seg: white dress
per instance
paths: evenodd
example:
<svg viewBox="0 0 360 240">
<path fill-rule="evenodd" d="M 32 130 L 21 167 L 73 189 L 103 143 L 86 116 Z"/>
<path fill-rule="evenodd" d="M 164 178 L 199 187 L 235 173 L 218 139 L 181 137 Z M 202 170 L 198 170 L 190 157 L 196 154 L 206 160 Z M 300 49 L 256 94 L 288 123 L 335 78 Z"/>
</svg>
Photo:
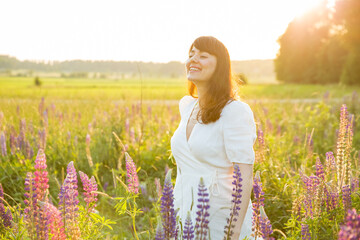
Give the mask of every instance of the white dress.
<svg viewBox="0 0 360 240">
<path fill-rule="evenodd" d="M 215 240 L 222 240 L 224 236 L 224 228 L 226 224 L 226 218 L 229 217 L 232 197 L 233 163 L 240 163 L 253 164 L 255 159 L 253 145 L 257 137 L 253 113 L 248 104 L 241 101 L 233 101 L 227 104 L 223 109 L 219 119 L 217 121 L 208 124 L 196 123 L 192 130 L 191 134 L 188 141 L 186 135 L 186 126 L 191 113 L 198 99 L 190 96 L 185 96 L 180 101 L 179 106 L 181 118 L 181 122 L 171 139 L 171 149 L 177 165 L 177 175 L 174 189 L 175 209 L 179 209 L 178 214 L 184 227 L 187 212 L 190 211 L 193 225 L 195 225 L 198 187 L 201 176 L 209 192 L 210 215 L 209 222 L 210 239 Z M 250 201 L 240 234 L 240 239 L 247 237 L 251 240 L 252 214 L 252 205 Z M 235 232 L 240 230 L 235 228 Z"/>
</svg>

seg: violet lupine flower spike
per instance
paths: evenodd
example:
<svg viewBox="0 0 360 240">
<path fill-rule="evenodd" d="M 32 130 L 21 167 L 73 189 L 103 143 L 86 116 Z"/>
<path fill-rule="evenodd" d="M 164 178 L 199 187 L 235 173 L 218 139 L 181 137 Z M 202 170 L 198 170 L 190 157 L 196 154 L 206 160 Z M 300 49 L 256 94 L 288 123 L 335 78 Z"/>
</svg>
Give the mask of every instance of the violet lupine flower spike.
<svg viewBox="0 0 360 240">
<path fill-rule="evenodd" d="M 126 151 L 125 153 L 126 164 L 127 176 L 127 181 L 129 190 L 131 193 L 138 194 L 139 192 L 138 187 L 139 189 L 139 182 L 136 169 L 136 166 L 133 160 Z"/>
<path fill-rule="evenodd" d="M 237 218 L 236 218 L 239 214 L 241 201 L 242 193 L 241 195 L 242 190 L 242 186 L 241 182 L 242 182 L 241 174 L 239 166 L 236 163 L 234 166 L 234 172 L 233 179 L 234 179 L 232 183 L 233 185 L 232 202 L 232 206 L 230 212 L 230 216 L 227 220 L 227 224 L 225 227 L 225 231 L 224 229 L 225 235 L 224 240 L 229 239 L 233 234 L 233 230 L 235 226 L 233 223 L 237 221 Z"/>
<path fill-rule="evenodd" d="M 194 228 L 192 224 L 190 213 L 191 212 L 188 212 L 186 220 L 185 219 L 185 224 L 183 234 L 183 239 L 188 240 L 193 240 L 194 238 Z"/>
<path fill-rule="evenodd" d="M 86 197 L 84 199 L 87 204 L 86 209 L 87 207 L 88 212 L 93 212 L 91 211 L 95 208 L 95 204 L 97 201 L 97 193 L 93 192 L 96 191 L 97 191 L 97 184 L 93 175 L 89 180 L 89 177 L 84 173 L 80 171 L 79 172 L 80 178 L 82 182 L 83 186 L 84 193 L 82 194 Z"/>
<path fill-rule="evenodd" d="M 73 239 L 80 239 L 80 231 L 77 220 L 78 218 L 78 207 L 79 199 L 78 201 L 77 179 L 77 175 L 72 160 L 67 167 L 67 175 L 62 186 L 60 190 L 59 197 L 59 209 L 62 215 L 65 224 L 67 236 Z"/>
<path fill-rule="evenodd" d="M 200 181 L 198 187 L 198 202 L 197 209 L 198 211 L 196 212 L 197 216 L 196 218 L 195 227 L 196 239 L 203 240 L 208 239 L 208 230 L 209 217 L 210 215 L 208 211 L 210 207 L 209 202 L 209 195 L 208 190 L 205 186 L 203 178 L 201 176 Z"/>
<path fill-rule="evenodd" d="M 3 189 L 1 183 L 0 184 L 0 229 L 3 227 L 7 228 L 11 228 L 12 223 L 12 215 L 10 209 L 5 210 L 4 201 L 5 203 Z"/>
<path fill-rule="evenodd" d="M 171 181 L 171 176 L 172 170 L 169 170 L 166 175 L 165 180 L 165 181 L 162 193 L 161 202 L 160 209 L 161 207 L 162 224 L 164 231 L 164 239 L 169 239 L 175 237 L 176 231 L 176 213 L 174 209 L 174 204 L 173 187 Z"/>
<path fill-rule="evenodd" d="M 360 239 L 360 214 L 358 215 L 355 209 L 351 209 L 353 210 L 348 210 L 346 218 L 345 225 L 341 226 L 341 228 L 339 232 L 338 240 L 345 240 Z"/>
<path fill-rule="evenodd" d="M 28 172 L 26 177 L 25 180 L 25 189 L 24 187 L 25 193 L 24 195 L 25 197 L 24 203 L 26 207 L 24 208 L 25 221 L 26 226 L 30 239 L 35 239 L 36 235 L 35 220 L 35 218 L 37 214 L 37 207 L 38 209 L 37 202 L 36 191 L 35 182 L 33 177 L 32 172 Z"/>
<path fill-rule="evenodd" d="M 350 209 L 352 204 L 351 197 L 351 190 L 350 185 L 344 185 L 342 188 L 342 194 L 343 204 L 345 212 L 346 212 Z"/>
<path fill-rule="evenodd" d="M 300 239 L 305 240 L 311 240 L 311 235 L 309 231 L 309 226 L 306 224 L 301 224 L 301 234 L 302 238 Z"/>
<path fill-rule="evenodd" d="M 260 173 L 261 172 L 257 171 L 254 178 L 253 187 L 254 196 L 253 209 L 252 225 L 253 237 L 258 238 L 262 236 L 261 230 L 260 219 L 260 207 L 265 205 L 264 204 L 264 193 L 262 190 L 262 185 L 260 177 Z"/>
<path fill-rule="evenodd" d="M 264 210 L 263 206 L 261 206 L 260 209 L 260 221 L 262 236 L 264 240 L 275 240 L 275 238 L 269 236 L 273 233 L 272 226 L 269 219 L 268 218 Z"/>
<path fill-rule="evenodd" d="M 164 230 L 163 225 L 160 219 L 157 224 L 155 239 L 156 240 L 164 240 L 165 238 Z"/>
</svg>

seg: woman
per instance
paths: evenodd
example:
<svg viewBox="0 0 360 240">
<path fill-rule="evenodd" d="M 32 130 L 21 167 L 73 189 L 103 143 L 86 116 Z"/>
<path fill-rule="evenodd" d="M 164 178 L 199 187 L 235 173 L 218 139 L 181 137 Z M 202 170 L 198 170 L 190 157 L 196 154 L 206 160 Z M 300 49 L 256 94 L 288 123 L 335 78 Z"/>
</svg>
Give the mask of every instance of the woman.
<svg viewBox="0 0 360 240">
<path fill-rule="evenodd" d="M 179 105 L 181 121 L 171 140 L 171 149 L 177 164 L 177 176 L 174 191 L 175 205 L 183 227 L 188 211 L 190 211 L 192 222 L 195 224 L 198 186 L 201 176 L 209 192 L 210 215 L 209 222 L 209 230 L 210 238 L 214 240 L 223 239 L 226 220 L 230 214 L 232 196 L 234 163 L 239 165 L 242 178 L 242 189 L 241 208 L 232 239 L 242 239 L 246 237 L 251 238 L 252 214 L 252 205 L 250 199 L 252 187 L 254 155 L 253 146 L 256 139 L 256 128 L 252 111 L 246 103 L 236 100 L 231 83 L 231 70 L 229 53 L 224 45 L 214 37 L 198 37 L 189 49 L 189 57 L 186 63 L 186 71 L 189 82 L 189 90 L 190 96 L 186 96 L 181 99 Z"/>
</svg>

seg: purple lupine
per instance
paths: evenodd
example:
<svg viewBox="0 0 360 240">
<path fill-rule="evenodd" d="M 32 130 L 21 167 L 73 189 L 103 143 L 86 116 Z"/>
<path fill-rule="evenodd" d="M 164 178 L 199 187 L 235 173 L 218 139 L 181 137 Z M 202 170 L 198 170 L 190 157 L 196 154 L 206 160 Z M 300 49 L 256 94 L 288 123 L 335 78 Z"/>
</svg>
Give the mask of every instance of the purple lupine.
<svg viewBox="0 0 360 240">
<path fill-rule="evenodd" d="M 302 238 L 300 239 L 305 240 L 311 240 L 311 236 L 309 230 L 309 226 L 307 224 L 303 224 L 302 222 L 301 227 L 301 234 Z"/>
<path fill-rule="evenodd" d="M 84 193 L 83 193 L 85 197 L 84 199 L 87 204 L 88 213 L 89 212 L 93 212 L 92 211 L 95 207 L 95 205 L 97 201 L 97 196 L 98 194 L 93 191 L 97 191 L 97 184 L 93 175 L 89 180 L 89 177 L 84 173 L 80 171 L 79 172 L 80 178 L 82 182 Z"/>
<path fill-rule="evenodd" d="M 130 133 L 130 125 L 129 120 L 130 119 L 126 118 L 125 123 L 125 132 L 128 136 Z"/>
<path fill-rule="evenodd" d="M 157 225 L 156 231 L 155 240 L 165 240 L 165 235 L 163 225 L 160 220 Z"/>
<path fill-rule="evenodd" d="M 130 135 L 129 138 L 130 136 L 130 141 L 131 143 L 135 143 L 136 139 L 135 141 L 135 131 L 133 127 L 131 127 L 129 135 Z"/>
<path fill-rule="evenodd" d="M 73 239 L 80 239 L 80 231 L 77 220 L 79 215 L 78 212 L 78 207 L 79 199 L 78 201 L 77 179 L 77 175 L 72 160 L 67 167 L 67 174 L 63 184 L 61 187 L 59 195 L 59 209 L 63 218 L 64 223 L 67 236 Z"/>
<path fill-rule="evenodd" d="M 261 172 L 257 171 L 254 178 L 253 187 L 254 197 L 253 208 L 252 227 L 254 237 L 257 238 L 262 236 L 260 222 L 260 207 L 265 205 L 264 204 L 264 193 L 262 190 L 262 185 L 260 177 L 260 173 Z"/>
<path fill-rule="evenodd" d="M 360 178 L 356 177 L 352 179 L 351 182 L 351 192 L 357 192 L 359 188 L 359 179 Z"/>
<path fill-rule="evenodd" d="M 346 217 L 346 223 L 342 226 L 341 227 L 339 233 L 338 240 L 351 240 L 360 239 L 360 214 L 358 215 L 355 209 L 351 209 L 353 210 L 348 210 Z"/>
<path fill-rule="evenodd" d="M 344 185 L 342 188 L 342 194 L 343 204 L 345 212 L 350 209 L 352 204 L 351 197 L 351 189 L 349 185 Z"/>
<path fill-rule="evenodd" d="M 52 237 L 50 238 L 53 240 L 65 240 L 66 238 L 64 226 L 64 223 L 62 219 L 60 211 L 54 206 L 51 203 L 47 202 L 41 202 L 42 208 L 47 217 L 49 229 L 50 232 Z"/>
<path fill-rule="evenodd" d="M 173 187 L 171 181 L 171 174 L 172 170 L 169 170 L 166 176 L 162 193 L 160 209 L 161 209 L 162 223 L 164 231 L 164 239 L 169 239 L 175 237 L 176 227 L 176 213 L 174 209 L 174 202 Z"/>
<path fill-rule="evenodd" d="M 186 220 L 185 219 L 185 224 L 183 234 L 183 239 L 187 240 L 191 240 L 194 239 L 194 228 L 192 224 L 190 212 L 188 212 Z"/>
<path fill-rule="evenodd" d="M 204 182 L 203 178 L 201 176 L 200 181 L 198 187 L 198 201 L 196 214 L 197 214 L 195 225 L 195 229 L 196 239 L 204 240 L 207 239 L 209 218 L 210 214 L 209 213 L 210 204 L 209 206 L 209 195 L 208 190 L 205 185 Z"/>
<path fill-rule="evenodd" d="M 346 144 L 347 146 L 346 140 L 346 136 L 348 121 L 348 113 L 346 104 L 341 105 L 340 114 L 340 120 L 338 136 L 337 143 L 337 152 L 336 156 L 337 160 L 336 164 L 337 166 L 337 173 L 338 185 L 339 191 L 343 185 L 344 181 L 346 180 L 346 176 L 344 176 L 347 172 L 345 168 L 346 168 Z"/>
<path fill-rule="evenodd" d="M 37 214 L 37 207 L 38 209 L 37 202 L 36 190 L 35 181 L 32 172 L 28 172 L 25 179 L 25 189 L 24 187 L 25 193 L 24 195 L 25 197 L 24 203 L 26 207 L 24 208 L 25 221 L 28 233 L 31 239 L 34 239 L 36 233 L 35 224 L 35 218 Z"/>
<path fill-rule="evenodd" d="M 261 206 L 260 209 L 260 224 L 261 228 L 262 236 L 264 240 L 275 240 L 275 238 L 269 236 L 273 233 L 272 226 L 269 219 L 268 218 L 264 210 L 263 206 Z"/>
<path fill-rule="evenodd" d="M 233 231 L 235 226 L 234 222 L 238 221 L 237 220 L 237 216 L 239 216 L 240 207 L 242 194 L 241 195 L 242 189 L 242 185 L 241 183 L 243 179 L 241 178 L 241 174 L 239 166 L 236 163 L 234 166 L 234 172 L 233 179 L 234 179 L 232 183 L 233 185 L 232 200 L 232 206 L 230 212 L 230 216 L 227 220 L 227 224 L 224 231 L 225 235 L 224 239 L 230 239 L 234 232 Z"/>
<path fill-rule="evenodd" d="M 336 170 L 336 165 L 335 158 L 332 151 L 326 153 L 326 158 L 325 162 L 326 166 L 326 170 L 327 174 L 331 171 Z"/>
<path fill-rule="evenodd" d="M 5 202 L 4 198 L 4 194 L 2 185 L 0 182 L 0 227 L 11 228 L 12 224 L 12 215 L 10 209 L 5 210 L 4 202 Z"/>
<path fill-rule="evenodd" d="M 139 189 L 139 181 L 138 179 L 136 166 L 133 160 L 126 151 L 125 153 L 126 164 L 127 176 L 127 182 L 129 191 L 134 194 L 138 194 L 139 192 L 138 187 Z"/>
<path fill-rule="evenodd" d="M 7 155 L 6 140 L 4 132 L 1 132 L 0 137 L 0 142 L 1 152 L 2 156 L 6 156 Z"/>
<path fill-rule="evenodd" d="M 317 157 L 316 162 L 316 176 L 320 179 L 324 181 L 324 168 L 321 162 L 319 157 Z"/>
</svg>

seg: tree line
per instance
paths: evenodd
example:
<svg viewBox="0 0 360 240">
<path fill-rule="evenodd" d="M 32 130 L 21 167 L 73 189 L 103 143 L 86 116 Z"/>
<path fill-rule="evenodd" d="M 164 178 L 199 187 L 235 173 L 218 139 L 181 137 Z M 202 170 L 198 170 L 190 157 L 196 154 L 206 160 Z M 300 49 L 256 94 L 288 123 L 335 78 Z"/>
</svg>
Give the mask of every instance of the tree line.
<svg viewBox="0 0 360 240">
<path fill-rule="evenodd" d="M 315 8 L 300 17 L 295 18 L 288 26 L 284 34 L 278 40 L 280 45 L 280 49 L 275 60 L 275 70 L 277 79 L 282 82 L 293 83 L 314 83 L 318 84 L 327 83 L 360 84 L 360 0 L 337 0 L 335 5 L 332 9 L 327 7 L 327 1 L 323 1 Z"/>
</svg>

